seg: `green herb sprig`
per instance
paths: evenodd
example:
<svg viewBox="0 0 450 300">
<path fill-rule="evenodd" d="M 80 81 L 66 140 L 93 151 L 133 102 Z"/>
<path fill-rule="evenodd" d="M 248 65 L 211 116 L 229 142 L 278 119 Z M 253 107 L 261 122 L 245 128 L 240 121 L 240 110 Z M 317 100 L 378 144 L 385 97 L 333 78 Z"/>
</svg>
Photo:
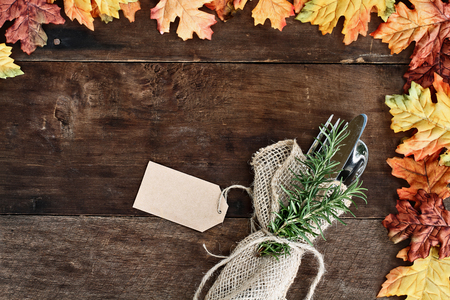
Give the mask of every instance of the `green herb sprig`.
<svg viewBox="0 0 450 300">
<path fill-rule="evenodd" d="M 275 235 L 291 241 L 303 240 L 312 245 L 311 240 L 306 236 L 309 234 L 314 237 L 320 235 L 326 241 L 320 225 L 324 220 L 330 224 L 333 218 L 346 225 L 338 216 L 338 211 L 349 212 L 354 215 L 345 204 L 345 200 L 350 200 L 354 205 L 353 197 L 361 198 L 367 203 L 366 195 L 364 193 L 367 189 L 361 187 L 362 183 L 358 178 L 345 190 L 341 189 L 342 181 L 338 184 L 330 184 L 335 180 L 336 168 L 339 163 L 331 160 L 348 134 L 345 127 L 340 130 L 340 125 L 330 129 L 324 126 L 320 129 L 326 138 L 325 142 L 319 141 L 322 150 L 307 155 L 304 161 L 297 159 L 299 163 L 304 164 L 306 170 L 298 174 L 292 171 L 294 183 L 289 190 L 282 186 L 283 191 L 290 197 L 286 205 L 280 202 L 280 210 L 273 213 L 277 216 L 269 225 L 268 230 Z M 260 256 L 272 256 L 278 259 L 282 255 L 290 255 L 290 248 L 288 244 L 268 241 L 260 244 L 257 250 Z"/>
</svg>

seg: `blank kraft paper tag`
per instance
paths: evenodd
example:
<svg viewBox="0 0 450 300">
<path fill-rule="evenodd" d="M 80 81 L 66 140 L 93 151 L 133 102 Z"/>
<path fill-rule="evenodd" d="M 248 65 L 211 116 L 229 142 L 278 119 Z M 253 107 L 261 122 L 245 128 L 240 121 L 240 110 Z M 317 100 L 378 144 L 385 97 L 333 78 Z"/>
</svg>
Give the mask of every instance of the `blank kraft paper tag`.
<svg viewBox="0 0 450 300">
<path fill-rule="evenodd" d="M 221 191 L 218 185 L 200 179 L 150 161 L 145 172 L 144 176 L 133 206 L 135 208 L 202 232 L 210 228 L 223 222 L 228 208 L 226 201 L 221 197 L 220 215 L 217 210 L 218 201 L 221 196 Z"/>
</svg>

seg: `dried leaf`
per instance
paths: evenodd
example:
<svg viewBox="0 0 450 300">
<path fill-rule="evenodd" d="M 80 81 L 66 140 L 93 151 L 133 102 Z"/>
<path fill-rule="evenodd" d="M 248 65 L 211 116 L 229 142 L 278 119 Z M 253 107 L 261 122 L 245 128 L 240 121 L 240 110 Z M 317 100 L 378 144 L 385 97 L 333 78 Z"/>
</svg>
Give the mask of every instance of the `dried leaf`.
<svg viewBox="0 0 450 300">
<path fill-rule="evenodd" d="M 438 248 L 432 247 L 429 256 L 424 259 L 417 259 L 412 266 L 401 266 L 394 269 L 386 276 L 387 280 L 383 284 L 381 289 L 377 297 L 384 297 L 408 295 L 407 299 L 425 300 L 428 299 L 450 299 L 450 283 L 449 279 L 450 273 L 450 258 L 437 259 Z"/>
<path fill-rule="evenodd" d="M 431 246 L 441 245 L 439 252 L 439 256 L 441 259 L 450 255 L 450 246 L 449 242 L 450 236 L 450 212 L 445 209 L 442 198 L 435 194 L 428 194 L 423 190 L 419 190 L 415 198 L 417 202 L 417 209 L 413 207 L 409 201 L 403 200 L 398 200 L 396 206 L 398 214 L 390 214 L 384 219 L 382 223 L 388 230 L 388 236 L 394 243 L 398 243 L 407 239 L 411 238 L 410 248 L 408 252 L 408 260 L 411 262 L 419 258 L 424 258 L 428 255 Z"/>
<path fill-rule="evenodd" d="M 92 0 L 93 3 L 94 1 L 96 5 L 100 16 L 103 15 L 108 16 L 119 19 L 119 14 L 120 6 L 119 2 L 123 2 L 122 1 L 116 0 Z M 128 3 L 128 1 L 124 1 L 124 3 Z"/>
<path fill-rule="evenodd" d="M 7 45 L 3 43 L 1 44 L 0 45 L 0 78 L 4 79 L 9 77 L 13 77 L 24 74 L 21 70 L 19 66 L 15 64 L 13 59 L 9 57 L 11 53 L 12 47 L 5 46 Z"/>
<path fill-rule="evenodd" d="M 93 23 L 94 19 L 91 14 L 92 9 L 91 0 L 64 0 L 64 4 L 65 12 L 69 19 L 73 21 L 75 18 L 81 24 L 86 26 L 88 28 L 93 31 L 94 29 L 94 25 Z"/>
<path fill-rule="evenodd" d="M 235 6 L 234 8 L 233 0 L 214 0 L 209 3 L 205 3 L 205 6 L 212 10 L 215 10 L 219 18 L 223 21 L 225 21 L 231 18 L 232 16 L 236 11 Z"/>
<path fill-rule="evenodd" d="M 386 23 L 381 24 L 376 31 L 371 34 L 374 38 L 381 39 L 383 42 L 388 43 L 392 54 L 399 53 L 410 45 L 414 41 L 416 42 L 410 65 L 411 71 L 424 64 L 433 65 L 436 60 L 445 39 L 449 37 L 450 29 L 450 24 L 449 20 L 450 8 L 449 4 L 444 3 L 440 0 L 409 0 L 414 5 L 414 9 L 410 10 L 405 4 L 401 2 L 396 5 L 396 12 L 391 15 Z"/>
<path fill-rule="evenodd" d="M 125 17 L 131 22 L 134 22 L 135 20 L 135 13 L 141 9 L 140 2 L 138 1 L 134 1 L 136 2 L 130 2 L 126 4 L 124 3 L 120 3 L 120 8 L 121 8 L 123 12 Z"/>
<path fill-rule="evenodd" d="M 0 27 L 8 20 L 15 20 L 12 26 L 6 30 L 6 34 L 7 42 L 14 43 L 20 40 L 21 42 L 21 49 L 28 54 L 30 54 L 35 50 L 37 46 L 43 47 L 47 41 L 47 36 L 42 28 L 41 24 L 47 24 L 51 23 L 58 24 L 62 24 L 65 22 L 60 13 L 60 8 L 54 4 L 49 4 L 44 0 L 2 0 L 2 5 L 0 5 Z"/>
<path fill-rule="evenodd" d="M 410 184 L 409 188 L 402 187 L 404 188 L 397 190 L 400 200 L 406 200 L 415 201 L 415 196 L 418 190 L 422 189 L 429 193 L 436 193 L 440 198 L 444 199 L 450 196 L 450 190 L 447 186 L 450 182 L 450 168 L 445 166 L 439 166 L 439 151 L 430 156 L 418 162 L 413 159 L 408 157 L 404 158 L 399 158 L 397 157 L 388 159 L 387 162 L 392 169 L 392 175 L 396 177 L 404 179 Z"/>
<path fill-rule="evenodd" d="M 294 0 L 294 9 L 295 13 L 299 13 L 304 6 L 309 0 Z"/>
<path fill-rule="evenodd" d="M 170 27 L 170 23 L 174 21 L 177 16 L 180 20 L 177 31 L 178 36 L 184 40 L 191 39 L 194 32 L 202 39 L 209 39 L 210 41 L 213 32 L 210 27 L 216 23 L 214 15 L 203 12 L 198 9 L 206 3 L 208 3 L 212 0 L 160 0 L 160 1 L 155 8 L 151 9 L 151 19 L 157 20 L 159 30 L 161 34 L 169 32 Z"/>
<path fill-rule="evenodd" d="M 285 0 L 259 0 L 257 6 L 253 9 L 252 14 L 253 19 L 254 17 L 254 25 L 263 24 L 265 23 L 266 19 L 270 19 L 272 28 L 277 29 L 281 31 L 286 24 L 286 18 L 290 17 L 295 15 L 294 10 L 294 5 L 289 2 Z M 243 9 L 248 0 L 234 0 L 234 5 L 236 9 Z M 297 7 L 298 6 L 302 4 L 297 3 Z M 298 0 L 295 1 L 298 2 Z"/>
<path fill-rule="evenodd" d="M 285 0 L 259 0 L 257 6 L 253 9 L 252 14 L 253 19 L 254 17 L 254 25 L 263 24 L 268 18 L 271 22 L 272 28 L 277 29 L 281 31 L 286 24 L 286 18 L 294 15 L 294 6 L 289 2 Z"/>
<path fill-rule="evenodd" d="M 345 17 L 345 20 L 342 32 L 344 35 L 344 43 L 347 45 L 356 40 L 359 34 L 366 36 L 368 29 L 368 24 L 370 20 L 370 13 L 376 11 L 383 20 L 387 20 L 389 16 L 394 10 L 394 0 L 361 0 L 357 1 L 349 0 L 312 0 L 307 2 L 296 19 L 302 22 L 309 22 L 314 25 L 318 25 L 323 34 L 331 33 L 335 27 L 340 17 Z"/>
<path fill-rule="evenodd" d="M 408 70 L 404 76 L 406 78 L 407 82 L 404 87 L 404 90 L 407 91 L 411 86 L 411 82 L 413 81 L 418 84 L 425 88 L 431 87 L 432 92 L 433 90 L 432 85 L 434 78 L 434 72 L 441 76 L 446 83 L 450 83 L 450 40 L 445 39 L 439 52 L 432 64 L 425 62 L 421 65 L 414 69 L 410 68 Z"/>
<path fill-rule="evenodd" d="M 442 77 L 435 74 L 435 77 L 433 85 L 436 91 L 437 103 L 433 103 L 429 89 L 425 89 L 413 82 L 409 91 L 409 95 L 387 95 L 385 103 L 391 108 L 389 112 L 393 115 L 391 127 L 395 132 L 406 131 L 416 127 L 417 131 L 411 138 L 406 140 L 396 148 L 396 152 L 407 156 L 413 154 L 416 161 L 421 160 L 427 156 L 432 154 L 444 147 L 449 148 L 450 144 L 450 88 L 448 84 L 443 81 Z M 441 155 L 440 165 L 450 165 L 448 161 L 450 157 L 448 153 Z"/>
</svg>

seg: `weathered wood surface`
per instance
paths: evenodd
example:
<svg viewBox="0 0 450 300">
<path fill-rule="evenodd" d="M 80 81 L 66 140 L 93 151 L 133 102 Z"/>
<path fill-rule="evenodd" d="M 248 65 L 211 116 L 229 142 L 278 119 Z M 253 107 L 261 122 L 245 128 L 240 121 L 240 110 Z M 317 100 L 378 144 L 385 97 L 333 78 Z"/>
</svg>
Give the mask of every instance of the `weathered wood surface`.
<svg viewBox="0 0 450 300">
<path fill-rule="evenodd" d="M 27 63 L 23 63 L 25 75 L 6 81 L 0 81 L 1 96 L 0 127 L 3 133 L 0 137 L 0 214 L 123 215 L 142 214 L 131 207 L 147 163 L 150 160 L 218 184 L 223 188 L 234 184 L 251 185 L 253 177 L 249 162 L 253 153 L 262 147 L 283 139 L 296 138 L 302 149 L 307 149 L 318 132 L 318 126 L 326 120 L 330 114 L 349 120 L 359 113 L 367 113 L 369 121 L 363 137 L 370 150 L 369 164 L 363 178 L 369 201 L 368 205 L 361 204 L 356 216 L 382 218 L 394 211 L 396 190 L 406 183 L 392 177 L 385 159 L 396 155 L 394 151 L 403 134 L 394 134 L 390 129 L 390 115 L 384 101 L 385 94 L 401 93 L 402 75 L 406 66 L 245 64 L 136 64 Z M 232 192 L 229 199 L 230 207 L 228 217 L 248 217 L 252 211 L 250 199 L 243 193 Z"/>
<path fill-rule="evenodd" d="M 245 219 L 227 219 L 224 223 L 204 233 L 200 233 L 155 217 L 68 217 L 46 216 L 1 216 L 0 221 L 1 233 L 0 242 L 0 299 L 191 299 L 205 272 L 221 260 L 207 255 L 202 246 L 206 245 L 211 252 L 224 255 L 249 233 L 249 222 Z M 337 224 L 326 231 L 327 241 L 317 241 L 316 248 L 324 254 L 327 271 L 317 289 L 315 299 L 374 299 L 388 272 L 393 268 L 403 263 L 394 256 L 401 249 L 401 245 L 394 245 L 388 241 L 380 220 L 362 220 L 348 219 L 346 228 Z M 297 277 L 288 294 L 288 299 L 303 299 L 309 285 L 316 273 L 317 264 L 313 256 L 307 253 L 303 259 Z"/>
<path fill-rule="evenodd" d="M 158 0 L 141 1 L 142 10 L 137 13 L 135 23 L 130 23 L 122 16 L 108 25 L 96 20 L 94 32 L 67 19 L 66 25 L 43 25 L 48 37 L 48 45 L 29 56 L 20 50 L 20 44 L 14 45 L 12 56 L 26 74 L 0 83 L 0 299 L 191 299 L 203 275 L 219 260 L 207 255 L 202 247 L 203 242 L 213 253 L 225 254 L 249 233 L 248 218 L 252 212 L 251 200 L 241 191 L 231 191 L 229 199 L 230 208 L 224 224 L 200 233 L 135 210 L 132 206 L 148 159 L 226 187 L 232 184 L 251 185 L 253 177 L 249 162 L 253 153 L 262 147 L 283 139 L 295 138 L 304 150 L 310 145 L 319 125 L 332 113 L 347 120 L 359 113 L 366 113 L 370 119 L 363 138 L 370 150 L 369 164 L 363 176 L 364 187 L 368 188 L 368 205 L 358 200 L 357 219 L 347 218 L 348 226 L 336 225 L 326 231 L 327 243 L 321 240 L 316 243 L 317 249 L 325 255 L 327 273 L 318 288 L 315 299 L 374 299 L 388 271 L 404 263 L 394 256 L 406 244 L 393 246 L 380 222 L 388 213 L 395 213 L 396 189 L 407 185 L 404 181 L 392 177 L 385 158 L 396 156 L 395 149 L 404 134 L 394 134 L 389 128 L 391 117 L 384 103 L 384 95 L 401 93 L 412 47 L 397 55 L 391 55 L 387 45 L 367 35 L 346 47 L 342 42 L 342 18 L 332 34 L 323 36 L 316 27 L 290 18 L 282 32 L 270 28 L 270 22 L 254 27 L 251 11 L 258 1 L 250 1 L 231 21 L 214 24 L 212 41 L 195 39 L 184 42 L 175 34 L 177 22 L 171 25 L 171 33 L 160 35 L 156 28 L 156 21 L 149 18 L 149 11 Z M 311 255 L 306 255 L 297 278 L 289 292 L 288 299 L 303 299 L 318 266 Z M 376 29 L 381 20 L 373 14 L 368 33 Z"/>
<path fill-rule="evenodd" d="M 13 56 L 18 62 L 27 61 L 86 61 L 123 62 L 132 61 L 155 62 L 190 62 L 194 61 L 205 62 L 269 62 L 292 63 L 397 63 L 408 64 L 413 48 L 411 47 L 399 54 L 391 55 L 387 45 L 369 36 L 361 37 L 355 42 L 346 47 L 343 43 L 343 35 L 341 34 L 343 18 L 331 34 L 323 36 L 318 27 L 289 18 L 282 32 L 271 28 L 269 20 L 263 25 L 254 26 L 254 21 L 251 14 L 258 1 L 248 1 L 244 10 L 239 12 L 227 22 L 222 22 L 217 17 L 218 23 L 212 26 L 214 33 L 211 41 L 196 38 L 183 42 L 176 34 L 178 20 L 171 25 L 171 32 L 161 35 L 157 30 L 156 21 L 150 19 L 150 9 L 156 6 L 158 0 L 142 0 L 141 4 L 142 10 L 137 12 L 135 23 L 129 23 L 120 12 L 120 19 L 106 24 L 97 19 L 94 23 L 96 31 L 91 31 L 77 22 L 72 22 L 62 13 L 66 20 L 65 25 L 44 25 L 43 27 L 48 37 L 48 46 L 38 49 L 30 56 L 22 52 L 19 44 L 14 46 Z M 374 31 L 382 21 L 373 12 L 369 30 L 369 34 Z M 62 1 L 57 1 L 58 6 L 63 7 Z"/>
</svg>

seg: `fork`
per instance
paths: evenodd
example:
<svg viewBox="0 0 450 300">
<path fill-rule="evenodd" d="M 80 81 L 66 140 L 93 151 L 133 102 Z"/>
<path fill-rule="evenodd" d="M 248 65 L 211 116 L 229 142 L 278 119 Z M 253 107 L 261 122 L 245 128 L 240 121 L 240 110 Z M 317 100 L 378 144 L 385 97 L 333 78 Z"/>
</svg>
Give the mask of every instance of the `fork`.
<svg viewBox="0 0 450 300">
<path fill-rule="evenodd" d="M 348 185 L 355 181 L 364 171 L 367 164 L 368 158 L 368 150 L 366 145 L 362 140 L 358 140 L 358 141 L 350 155 L 347 162 L 344 166 L 342 170 L 338 170 L 338 175 L 337 177 Z M 332 126 L 332 129 L 336 129 L 340 123 L 340 117 L 333 126 L 331 122 L 334 115 L 332 114 L 321 128 L 319 133 L 305 155 L 309 155 L 315 152 L 320 152 L 322 148 L 327 142 L 327 137 L 322 142 L 322 140 L 325 135 L 325 130 L 330 126 Z M 348 123 L 343 125 L 342 130 L 345 129 Z"/>
<path fill-rule="evenodd" d="M 323 146 L 327 141 L 327 139 L 323 140 L 325 141 L 320 141 L 323 139 L 326 128 L 330 126 L 331 125 L 331 121 L 334 115 L 332 113 L 324 125 L 320 128 L 320 132 L 319 133 L 310 147 L 306 154 L 307 155 L 309 155 L 315 152 L 320 152 L 322 148 L 322 144 Z M 340 121 L 340 117 L 333 126 L 332 124 L 332 128 L 335 129 L 339 126 Z"/>
</svg>

